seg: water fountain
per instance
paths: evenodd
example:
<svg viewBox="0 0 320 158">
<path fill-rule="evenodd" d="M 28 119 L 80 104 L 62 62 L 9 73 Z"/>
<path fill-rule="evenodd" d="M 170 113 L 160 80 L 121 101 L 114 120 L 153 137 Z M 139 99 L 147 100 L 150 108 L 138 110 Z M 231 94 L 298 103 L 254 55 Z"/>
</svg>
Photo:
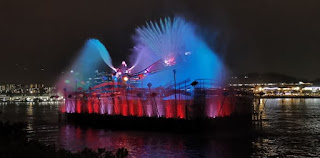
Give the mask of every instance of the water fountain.
<svg viewBox="0 0 320 158">
<path fill-rule="evenodd" d="M 75 89 L 71 90 L 64 88 L 64 93 L 66 100 L 66 105 L 62 111 L 68 113 L 94 113 L 108 115 L 159 117 L 180 119 L 207 118 L 211 118 L 227 116 L 234 114 L 247 114 L 251 112 L 250 99 L 243 99 L 245 96 L 237 93 L 226 93 L 221 84 L 223 69 L 223 64 L 197 32 L 194 24 L 180 17 L 176 17 L 172 19 L 168 18 L 160 19 L 159 22 L 147 22 L 145 26 L 138 27 L 133 38 L 135 45 L 131 57 L 133 65 L 129 68 L 124 60 L 119 68 L 113 66 L 109 53 L 102 43 L 95 39 L 88 40 L 82 56 L 74 63 L 73 69 L 80 72 L 82 75 L 75 76 L 67 75 L 75 81 Z M 112 71 L 111 79 L 100 84 L 88 86 L 84 85 L 79 89 L 78 82 L 81 82 L 79 78 L 88 74 L 84 68 L 78 65 L 87 62 L 86 67 L 93 63 L 97 64 L 97 56 L 93 56 L 92 51 L 99 53 L 98 57 L 104 61 Z"/>
</svg>

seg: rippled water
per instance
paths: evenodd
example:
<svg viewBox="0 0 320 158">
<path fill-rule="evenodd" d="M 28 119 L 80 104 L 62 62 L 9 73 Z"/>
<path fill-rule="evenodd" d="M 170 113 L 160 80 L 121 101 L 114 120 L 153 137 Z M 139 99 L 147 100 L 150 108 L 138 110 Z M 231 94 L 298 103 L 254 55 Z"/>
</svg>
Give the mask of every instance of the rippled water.
<svg viewBox="0 0 320 158">
<path fill-rule="evenodd" d="M 77 151 L 87 147 L 95 149 L 102 147 L 113 150 L 119 147 L 124 147 L 128 149 L 131 157 L 240 157 L 273 156 L 277 157 L 286 156 L 294 156 L 299 157 L 304 156 L 313 157 L 319 157 L 320 149 L 320 99 L 265 99 L 260 102 L 265 103 L 265 107 L 261 105 L 260 109 L 264 109 L 262 126 L 258 125 L 255 128 L 264 134 L 251 140 L 219 139 L 212 134 L 188 134 L 166 133 L 127 131 L 114 131 L 99 129 L 83 128 L 59 122 L 59 117 L 58 110 L 62 103 L 0 103 L 0 111 L 3 111 L 0 115 L 0 120 L 21 121 L 28 121 L 28 126 L 27 130 L 31 139 L 37 139 L 45 143 L 54 144 L 60 148 L 65 148 L 73 151 Z"/>
<path fill-rule="evenodd" d="M 320 99 L 311 98 L 307 99 L 291 99 L 288 98 L 284 99 L 265 99 L 261 101 L 266 105 L 263 115 L 262 131 L 267 135 L 259 137 L 252 143 L 255 150 L 253 154 L 255 156 L 296 156 L 319 157 L 320 151 Z"/>
</svg>

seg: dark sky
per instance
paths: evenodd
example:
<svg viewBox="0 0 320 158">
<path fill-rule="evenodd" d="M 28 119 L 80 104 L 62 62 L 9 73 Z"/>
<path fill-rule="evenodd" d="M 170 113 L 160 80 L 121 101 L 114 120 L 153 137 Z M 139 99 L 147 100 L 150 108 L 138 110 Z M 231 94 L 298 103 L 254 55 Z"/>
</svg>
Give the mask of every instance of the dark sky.
<svg viewBox="0 0 320 158">
<path fill-rule="evenodd" d="M 105 0 L 54 0 L 50 1 L 42 0 L 0 0 L 0 47 L 1 57 L 0 68 L 1 74 L 0 83 L 17 82 L 23 83 L 36 82 L 52 83 L 61 72 L 70 65 L 87 38 L 97 38 L 105 44 L 111 55 L 116 66 L 122 60 L 126 59 L 133 45 L 131 37 L 134 32 L 135 27 L 142 25 L 148 20 L 157 20 L 162 17 L 167 16 L 182 15 L 200 25 L 207 41 L 217 52 L 231 72 L 237 73 L 260 72 L 276 72 L 309 79 L 320 77 L 320 61 L 320 4 L 320 0 L 254 0 L 250 1 L 244 0 L 231 1 L 213 0 L 204 1 L 198 0 L 183 1 L 175 0 L 130 0 L 126 1 L 122 0 L 111 1 Z"/>
</svg>

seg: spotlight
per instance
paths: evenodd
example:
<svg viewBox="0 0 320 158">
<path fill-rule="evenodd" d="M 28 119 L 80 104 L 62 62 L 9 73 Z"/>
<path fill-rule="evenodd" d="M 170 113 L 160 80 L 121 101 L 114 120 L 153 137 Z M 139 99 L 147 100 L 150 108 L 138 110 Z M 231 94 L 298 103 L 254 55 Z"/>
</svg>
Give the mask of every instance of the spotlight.
<svg viewBox="0 0 320 158">
<path fill-rule="evenodd" d="M 125 82 L 128 81 L 128 77 L 126 76 L 124 77 L 123 78 L 123 79 Z"/>
</svg>

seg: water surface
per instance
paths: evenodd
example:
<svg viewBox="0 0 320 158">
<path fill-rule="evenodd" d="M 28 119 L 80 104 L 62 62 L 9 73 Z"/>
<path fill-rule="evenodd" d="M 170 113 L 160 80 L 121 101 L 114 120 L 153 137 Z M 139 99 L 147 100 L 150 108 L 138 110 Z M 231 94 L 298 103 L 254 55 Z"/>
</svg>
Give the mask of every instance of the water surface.
<svg viewBox="0 0 320 158">
<path fill-rule="evenodd" d="M 120 147 L 126 147 L 129 151 L 130 157 L 234 157 L 279 156 L 296 156 L 319 157 L 320 149 L 320 99 L 266 99 L 262 100 L 263 105 L 259 109 L 264 109 L 262 125 L 254 127 L 258 130 L 261 130 L 264 134 L 251 140 L 235 139 L 218 139 L 212 134 L 189 134 L 167 133 L 132 131 L 113 131 L 102 129 L 85 128 L 59 122 L 59 108 L 64 103 L 0 103 L 1 120 L 20 121 L 26 121 L 28 124 L 27 130 L 29 139 L 35 139 L 48 144 L 54 144 L 59 148 L 64 148 L 73 151 L 77 151 L 86 147 L 94 149 L 103 147 L 109 150 L 114 150 Z"/>
</svg>

